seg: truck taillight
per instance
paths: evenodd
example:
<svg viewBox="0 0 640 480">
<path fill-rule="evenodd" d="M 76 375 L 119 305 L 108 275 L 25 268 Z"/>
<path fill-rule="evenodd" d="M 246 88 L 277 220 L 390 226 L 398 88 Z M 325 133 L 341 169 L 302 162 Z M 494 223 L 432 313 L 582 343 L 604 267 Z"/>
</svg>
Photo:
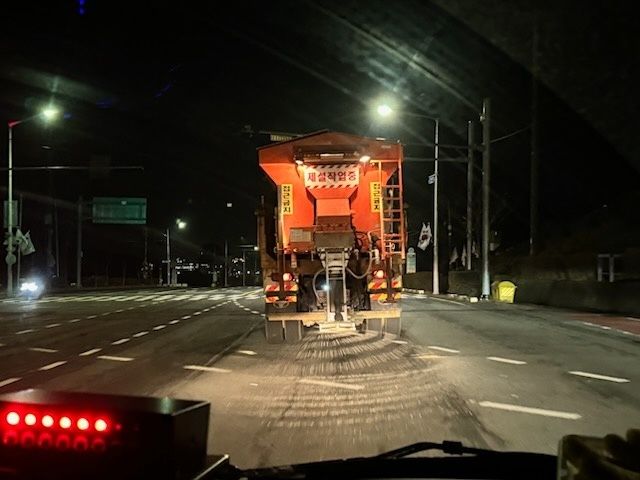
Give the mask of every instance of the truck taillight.
<svg viewBox="0 0 640 480">
<path fill-rule="evenodd" d="M 288 282 L 294 280 L 294 276 L 292 273 L 286 272 L 282 274 L 282 277 L 283 281 Z"/>
<path fill-rule="evenodd" d="M 384 270 L 380 269 L 379 270 L 375 270 L 373 274 L 374 278 L 378 279 L 382 279 L 385 278 L 385 274 Z"/>
</svg>

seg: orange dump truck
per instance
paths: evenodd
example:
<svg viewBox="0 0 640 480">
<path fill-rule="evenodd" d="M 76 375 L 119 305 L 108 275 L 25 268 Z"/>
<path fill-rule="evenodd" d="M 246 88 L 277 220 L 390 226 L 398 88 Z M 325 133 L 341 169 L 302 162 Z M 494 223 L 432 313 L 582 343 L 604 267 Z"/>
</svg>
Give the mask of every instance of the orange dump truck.
<svg viewBox="0 0 640 480">
<path fill-rule="evenodd" d="M 402 178 L 403 151 L 400 143 L 333 132 L 323 131 L 263 147 L 258 150 L 260 166 L 277 187 L 278 204 L 273 217 L 262 208 L 258 210 L 258 238 L 264 282 L 266 339 L 272 343 L 301 340 L 305 328 L 318 325 L 321 330 L 339 327 L 400 334 L 400 302 L 403 266 L 405 258 L 405 229 Z M 274 217 L 275 245 L 268 247 L 267 224 Z"/>
</svg>

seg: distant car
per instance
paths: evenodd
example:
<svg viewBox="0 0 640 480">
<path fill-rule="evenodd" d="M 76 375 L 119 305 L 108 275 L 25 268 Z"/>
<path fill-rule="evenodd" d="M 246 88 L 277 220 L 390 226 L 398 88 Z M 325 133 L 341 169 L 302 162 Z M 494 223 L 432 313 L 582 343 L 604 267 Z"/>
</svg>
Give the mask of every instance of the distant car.
<svg viewBox="0 0 640 480">
<path fill-rule="evenodd" d="M 35 277 L 29 277 L 21 280 L 19 288 L 19 296 L 30 299 L 38 299 L 43 295 L 45 290 L 45 286 L 44 282 L 40 279 Z"/>
</svg>

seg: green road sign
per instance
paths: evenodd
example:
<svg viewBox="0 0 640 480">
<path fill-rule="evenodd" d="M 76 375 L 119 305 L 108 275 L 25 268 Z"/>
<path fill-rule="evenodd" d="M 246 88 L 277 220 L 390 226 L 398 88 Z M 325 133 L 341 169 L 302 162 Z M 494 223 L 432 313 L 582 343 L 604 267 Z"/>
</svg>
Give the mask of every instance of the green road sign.
<svg viewBox="0 0 640 480">
<path fill-rule="evenodd" d="M 92 222 L 98 224 L 146 224 L 146 220 L 147 198 L 117 197 L 94 197 L 92 204 Z"/>
</svg>

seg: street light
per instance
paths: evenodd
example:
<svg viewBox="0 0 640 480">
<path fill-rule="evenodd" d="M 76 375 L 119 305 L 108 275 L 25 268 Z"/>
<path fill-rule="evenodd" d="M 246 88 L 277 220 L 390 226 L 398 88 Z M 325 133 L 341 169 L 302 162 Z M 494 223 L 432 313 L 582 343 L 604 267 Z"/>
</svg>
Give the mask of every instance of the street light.
<svg viewBox="0 0 640 480">
<path fill-rule="evenodd" d="M 171 263 L 170 240 L 170 227 L 167 227 L 165 237 L 166 235 L 166 251 L 167 257 L 166 261 L 167 265 L 167 286 L 171 286 Z M 184 230 L 187 226 L 187 222 L 178 218 L 175 222 L 176 225 L 179 230 Z"/>
<path fill-rule="evenodd" d="M 393 112 L 393 110 L 389 105 L 385 104 L 379 104 L 377 108 L 377 112 L 380 116 L 385 117 L 386 117 L 390 116 Z"/>
<path fill-rule="evenodd" d="M 434 190 L 433 237 L 433 268 L 432 290 L 435 295 L 439 294 L 439 276 L 438 243 L 438 186 L 439 156 L 439 118 L 429 116 L 421 114 L 409 112 L 401 112 L 405 115 L 426 119 L 434 122 L 434 169 L 433 180 Z M 377 108 L 377 113 L 383 117 L 388 117 L 393 113 L 393 109 L 388 104 L 380 104 Z"/>
<path fill-rule="evenodd" d="M 55 119 L 60 111 L 52 106 L 47 106 L 40 113 L 22 120 L 8 121 L 8 193 L 7 216 L 7 254 L 5 259 L 7 264 L 7 296 L 13 296 L 13 265 L 16 261 L 16 257 L 14 253 L 13 216 L 13 151 L 12 153 L 13 128 L 20 124 L 24 123 L 37 118 L 41 118 L 46 121 L 51 121 Z"/>
</svg>

